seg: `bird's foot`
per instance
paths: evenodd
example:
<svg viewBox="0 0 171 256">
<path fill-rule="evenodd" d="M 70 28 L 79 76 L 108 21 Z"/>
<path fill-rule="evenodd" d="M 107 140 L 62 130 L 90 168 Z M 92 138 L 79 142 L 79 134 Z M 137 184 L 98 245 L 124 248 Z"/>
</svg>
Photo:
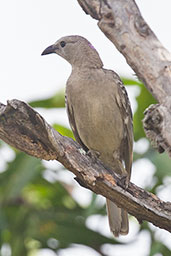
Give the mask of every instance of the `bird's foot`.
<svg viewBox="0 0 171 256">
<path fill-rule="evenodd" d="M 120 186 L 124 189 L 127 190 L 129 183 L 129 178 L 127 174 L 126 174 L 122 176 L 119 181 L 118 184 Z"/>
</svg>

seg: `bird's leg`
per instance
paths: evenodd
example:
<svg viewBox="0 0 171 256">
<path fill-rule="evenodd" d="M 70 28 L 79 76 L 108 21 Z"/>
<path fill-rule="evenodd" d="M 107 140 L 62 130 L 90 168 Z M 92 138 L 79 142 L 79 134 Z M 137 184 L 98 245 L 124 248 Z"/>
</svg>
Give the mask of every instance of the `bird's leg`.
<svg viewBox="0 0 171 256">
<path fill-rule="evenodd" d="M 124 174 L 120 179 L 121 180 L 117 183 L 124 189 L 127 190 L 129 183 L 129 179 L 128 174 Z"/>
<path fill-rule="evenodd" d="M 124 164 L 120 159 L 120 155 L 118 151 L 115 151 L 113 155 L 114 158 L 116 162 L 116 166 L 117 170 L 116 173 L 118 173 L 120 177 L 120 182 L 119 180 L 118 185 L 120 185 L 122 188 L 126 190 L 128 188 L 129 182 L 129 177 L 128 173 L 125 168 L 124 165 Z"/>
</svg>

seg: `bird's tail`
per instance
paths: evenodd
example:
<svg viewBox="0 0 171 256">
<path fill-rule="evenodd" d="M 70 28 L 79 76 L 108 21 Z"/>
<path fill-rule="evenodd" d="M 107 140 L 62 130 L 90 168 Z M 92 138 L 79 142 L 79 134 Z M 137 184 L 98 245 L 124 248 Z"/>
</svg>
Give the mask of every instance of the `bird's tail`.
<svg viewBox="0 0 171 256">
<path fill-rule="evenodd" d="M 107 199 L 106 204 L 107 202 L 107 209 L 109 224 L 111 231 L 114 235 L 116 237 L 118 237 L 121 233 L 121 235 L 125 235 L 128 234 L 129 230 L 128 214 L 127 213 L 125 210 L 118 207 L 117 206 L 116 204 L 111 201 Z"/>
</svg>

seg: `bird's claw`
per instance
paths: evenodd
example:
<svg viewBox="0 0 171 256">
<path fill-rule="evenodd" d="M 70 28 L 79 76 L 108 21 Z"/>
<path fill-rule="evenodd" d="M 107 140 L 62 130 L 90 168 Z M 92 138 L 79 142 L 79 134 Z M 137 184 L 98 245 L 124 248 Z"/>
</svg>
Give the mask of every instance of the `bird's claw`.
<svg viewBox="0 0 171 256">
<path fill-rule="evenodd" d="M 122 176 L 119 181 L 118 184 L 120 186 L 124 189 L 127 190 L 129 183 L 129 179 L 128 174 L 127 176 L 126 174 Z"/>
</svg>

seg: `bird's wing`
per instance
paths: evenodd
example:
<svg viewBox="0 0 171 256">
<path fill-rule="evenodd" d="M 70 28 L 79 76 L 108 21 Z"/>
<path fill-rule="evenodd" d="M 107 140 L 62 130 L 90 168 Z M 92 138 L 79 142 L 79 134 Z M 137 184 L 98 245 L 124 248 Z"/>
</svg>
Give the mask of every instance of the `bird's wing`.
<svg viewBox="0 0 171 256">
<path fill-rule="evenodd" d="M 84 144 L 81 139 L 78 132 L 75 120 L 74 114 L 74 110 L 72 106 L 72 105 L 67 102 L 67 98 L 65 95 L 65 99 L 67 111 L 70 125 L 73 133 L 76 140 L 82 147 L 87 153 L 88 149 Z"/>
<path fill-rule="evenodd" d="M 119 77 L 114 71 L 113 73 L 115 81 L 116 82 L 117 80 L 118 90 L 119 96 L 117 100 L 117 103 L 120 109 L 124 124 L 124 136 L 123 143 L 122 143 L 120 151 L 122 159 L 123 160 L 125 164 L 125 168 L 129 175 L 130 178 L 131 172 L 132 163 L 133 153 L 133 126 L 132 113 L 130 103 L 126 89 Z"/>
</svg>

